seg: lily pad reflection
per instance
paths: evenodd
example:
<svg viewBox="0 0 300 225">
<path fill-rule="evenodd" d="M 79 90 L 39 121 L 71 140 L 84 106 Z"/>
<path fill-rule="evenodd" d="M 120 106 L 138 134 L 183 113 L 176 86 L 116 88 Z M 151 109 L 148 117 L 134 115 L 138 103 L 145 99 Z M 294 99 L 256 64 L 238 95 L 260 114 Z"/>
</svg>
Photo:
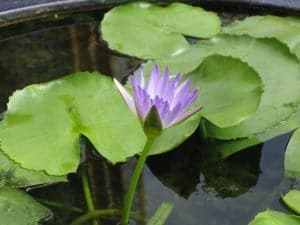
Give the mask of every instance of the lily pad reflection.
<svg viewBox="0 0 300 225">
<path fill-rule="evenodd" d="M 216 143 L 208 143 L 200 142 L 198 134 L 194 134 L 190 139 L 176 149 L 175 151 L 157 156 L 150 157 L 147 162 L 148 166 L 154 175 L 166 186 L 172 189 L 182 197 L 187 198 L 200 187 L 206 192 L 222 198 L 235 197 L 247 192 L 252 186 L 256 185 L 260 171 L 259 165 L 261 154 L 261 146 L 259 145 L 232 157 L 231 157 L 224 161 L 218 152 Z"/>
</svg>

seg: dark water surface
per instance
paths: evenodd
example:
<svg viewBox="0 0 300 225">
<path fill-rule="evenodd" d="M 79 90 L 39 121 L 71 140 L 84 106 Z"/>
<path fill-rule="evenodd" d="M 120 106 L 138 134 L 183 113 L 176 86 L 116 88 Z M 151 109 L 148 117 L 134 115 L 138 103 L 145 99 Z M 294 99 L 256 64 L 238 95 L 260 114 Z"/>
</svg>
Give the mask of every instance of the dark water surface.
<svg viewBox="0 0 300 225">
<path fill-rule="evenodd" d="M 299 186 L 296 181 L 283 179 L 283 157 L 288 138 L 288 134 L 238 154 L 225 161 L 220 160 L 219 156 L 213 149 L 213 144 L 200 142 L 200 135 L 196 132 L 189 140 L 172 152 L 149 158 L 143 176 L 139 185 L 134 207 L 144 219 L 149 218 L 162 201 L 171 201 L 175 207 L 166 225 L 246 225 L 259 212 L 268 208 L 285 210 L 279 201 L 280 195 L 294 186 Z M 2 29 L 0 41 L 0 112 L 5 111 L 8 98 L 16 89 L 20 89 L 29 84 L 47 81 L 78 71 L 96 71 L 122 78 L 129 74 L 139 64 L 137 60 L 115 54 L 97 41 L 97 27 L 102 15 L 94 12 L 87 15 L 75 15 L 65 18 L 26 23 L 16 26 Z M 96 154 L 93 148 L 87 141 L 83 139 L 83 162 L 79 170 L 87 174 L 96 208 L 122 208 L 123 198 L 135 161 L 133 158 L 127 163 L 113 166 Z M 43 224 L 47 225 L 67 225 L 73 220 L 87 211 L 81 183 L 81 178 L 77 173 L 70 176 L 70 182 L 33 189 L 28 192 L 54 211 L 54 219 Z M 99 219 L 102 225 L 115 225 L 118 218 Z M 146 224 L 140 221 L 132 224 Z"/>
</svg>

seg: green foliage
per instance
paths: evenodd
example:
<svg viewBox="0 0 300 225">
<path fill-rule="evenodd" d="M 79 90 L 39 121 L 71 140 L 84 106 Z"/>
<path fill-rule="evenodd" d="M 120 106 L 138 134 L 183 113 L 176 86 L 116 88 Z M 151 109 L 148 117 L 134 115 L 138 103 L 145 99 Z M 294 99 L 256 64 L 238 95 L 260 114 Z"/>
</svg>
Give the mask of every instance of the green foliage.
<svg viewBox="0 0 300 225">
<path fill-rule="evenodd" d="M 192 116 L 183 122 L 182 122 L 164 130 L 162 132 L 155 140 L 151 148 L 149 155 L 153 155 L 163 153 L 169 151 L 173 149 L 180 144 L 190 136 L 197 128 L 201 119 L 198 112 L 196 114 Z"/>
<path fill-rule="evenodd" d="M 263 83 L 263 87 L 261 101 L 257 110 L 253 115 L 236 126 L 221 128 L 206 122 L 207 135 L 214 138 L 223 139 L 231 139 L 245 137 L 268 130 L 280 121 L 284 121 L 296 111 L 300 97 L 300 70 L 297 59 L 289 53 L 288 49 L 284 44 L 272 39 L 257 39 L 246 36 L 222 35 L 209 40 L 199 41 L 190 54 L 187 53 L 166 59 L 154 61 L 148 64 L 152 64 L 156 63 L 163 66 L 169 64 L 173 72 L 181 65 L 189 65 L 190 69 L 185 67 L 184 72 L 189 73 L 199 66 L 206 57 L 215 54 L 237 58 L 246 63 L 259 74 Z M 199 84 L 201 88 L 203 84 Z M 219 62 L 216 66 L 219 67 Z"/>
<path fill-rule="evenodd" d="M 283 197 L 282 195 L 282 199 L 285 204 L 291 209 L 298 214 L 300 214 L 300 191 L 295 189 L 290 191 L 285 195 Z"/>
<path fill-rule="evenodd" d="M 299 161 L 300 157 L 300 129 L 298 128 L 299 129 L 295 130 L 288 144 L 285 155 L 284 164 L 286 175 L 293 177 L 300 177 L 300 165 Z M 299 117 L 299 115 L 296 116 Z M 300 127 L 300 122 L 299 125 Z"/>
<path fill-rule="evenodd" d="M 18 190 L 11 189 L 5 188 L 0 188 L 0 218 L 1 224 L 10 225 L 38 225 L 40 220 L 51 217 L 52 215 L 51 211 L 43 206 L 37 202 L 31 197 L 25 193 Z"/>
<path fill-rule="evenodd" d="M 298 108 L 296 112 L 288 117 L 283 121 L 279 121 L 270 128 L 262 132 L 255 134 L 254 134 L 249 137 L 245 138 L 235 139 L 223 141 L 221 143 L 219 146 L 219 150 L 222 154 L 224 158 L 225 158 L 237 152 L 246 148 L 260 143 L 268 140 L 275 137 L 286 133 L 289 132 L 298 127 L 300 127 L 300 109 Z"/>
<path fill-rule="evenodd" d="M 119 6 L 114 8 L 105 14 L 100 26 L 103 39 L 108 42 L 110 48 L 129 55 L 146 59 L 157 58 L 161 58 L 182 53 L 191 47 L 183 35 L 204 38 L 212 37 L 220 31 L 220 18 L 214 13 L 208 12 L 198 7 L 194 7 L 180 3 L 173 3 L 166 7 L 155 6 L 149 3 L 139 2 Z"/>
<path fill-rule="evenodd" d="M 220 127 L 227 127 L 236 125 L 243 121 L 256 111 L 260 102 L 260 100 L 262 89 L 262 83 L 260 78 L 256 72 L 250 67 L 239 59 L 217 55 L 213 55 L 204 59 L 199 67 L 196 70 L 186 75 L 192 78 L 193 84 L 200 87 L 200 95 L 195 104 L 203 105 L 203 108 L 200 113 L 203 117 Z"/>
<path fill-rule="evenodd" d="M 62 182 L 67 181 L 67 178 L 64 176 L 52 176 L 42 171 L 39 171 L 31 170 L 23 168 L 17 163 L 12 160 L 6 155 L 2 152 L 0 152 L 0 187 L 6 186 L 9 187 L 24 187 L 47 183 Z"/>
<path fill-rule="evenodd" d="M 223 31 L 224 33 L 241 35 L 246 34 L 258 38 L 275 38 L 282 42 L 288 46 L 291 52 L 295 53 L 299 59 L 300 55 L 300 22 L 299 18 L 293 17 L 281 17 L 269 15 L 264 16 L 256 16 L 248 17 L 241 21 L 235 21 L 231 24 L 224 27 Z"/>
<path fill-rule="evenodd" d="M 80 154 L 79 149 L 79 135 L 82 134 L 88 138 L 102 155 L 112 162 L 125 161 L 127 157 L 131 156 L 140 152 L 145 143 L 145 137 L 138 119 L 134 116 L 125 103 L 113 84 L 112 79 L 96 73 L 91 74 L 82 72 L 65 77 L 48 83 L 28 86 L 22 90 L 16 91 L 10 99 L 7 112 L 4 119 L 0 125 L 0 140 L 2 150 L 23 167 L 36 170 L 44 170 L 48 173 L 54 175 L 62 175 L 76 171 L 79 161 Z"/>
<path fill-rule="evenodd" d="M 271 210 L 267 210 L 265 211 L 257 214 L 255 218 L 248 224 L 251 225 L 288 225 L 300 225 L 300 217 L 298 216 L 293 215 Z M 290 190 L 286 195 L 282 196 L 282 199 L 286 206 L 294 211 L 299 214 L 300 214 L 300 191 L 296 190 Z"/>
<path fill-rule="evenodd" d="M 299 225 L 300 223 L 300 217 L 283 213 L 271 210 L 267 210 L 265 211 L 260 213 L 256 215 L 256 217 L 248 224 L 251 225 Z"/>
<path fill-rule="evenodd" d="M 265 131 L 271 128 L 278 122 L 284 121 L 296 111 L 300 97 L 300 69 L 297 58 L 290 54 L 286 46 L 275 40 L 263 39 L 257 39 L 246 36 L 237 36 L 223 35 L 207 41 L 200 41 L 196 44 L 203 55 L 210 55 L 214 53 L 238 58 L 245 62 L 259 74 L 263 83 L 263 91 L 260 104 L 257 110 L 253 115 L 236 126 L 221 128 L 208 124 L 206 125 L 208 136 L 220 139 L 231 139 L 251 136 L 254 134 Z"/>
</svg>

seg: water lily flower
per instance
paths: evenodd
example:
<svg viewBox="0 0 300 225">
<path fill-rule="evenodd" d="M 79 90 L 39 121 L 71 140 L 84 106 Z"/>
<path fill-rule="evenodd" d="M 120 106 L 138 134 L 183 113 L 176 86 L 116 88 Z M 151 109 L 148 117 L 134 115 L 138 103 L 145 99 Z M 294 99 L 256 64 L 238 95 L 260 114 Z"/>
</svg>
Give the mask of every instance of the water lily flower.
<svg viewBox="0 0 300 225">
<path fill-rule="evenodd" d="M 147 82 L 145 78 L 143 69 L 139 70 L 141 71 L 139 75 L 135 73 L 129 77 L 133 93 L 132 97 L 121 84 L 114 78 L 114 81 L 124 99 L 133 113 L 138 116 L 143 125 L 149 116 L 153 113 L 157 115 L 163 130 L 182 121 L 200 110 L 203 106 L 198 106 L 188 111 L 189 106 L 197 99 L 199 93 L 199 89 L 198 87 L 190 91 L 192 85 L 192 81 L 190 78 L 180 83 L 182 76 L 179 74 L 171 76 L 169 68 L 165 69 L 164 73 L 161 76 L 159 66 L 155 65 Z"/>
</svg>

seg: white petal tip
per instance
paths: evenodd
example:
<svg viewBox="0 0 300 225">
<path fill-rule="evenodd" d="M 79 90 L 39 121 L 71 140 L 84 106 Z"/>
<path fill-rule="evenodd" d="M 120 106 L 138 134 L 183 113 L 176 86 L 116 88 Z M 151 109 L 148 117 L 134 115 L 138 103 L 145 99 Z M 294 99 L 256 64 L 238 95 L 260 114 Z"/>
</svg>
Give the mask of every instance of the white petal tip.
<svg viewBox="0 0 300 225">
<path fill-rule="evenodd" d="M 126 102 L 131 111 L 136 115 L 137 115 L 137 113 L 134 102 L 133 98 L 131 96 L 119 81 L 115 78 L 113 79 L 116 86 L 123 98 Z"/>
</svg>

